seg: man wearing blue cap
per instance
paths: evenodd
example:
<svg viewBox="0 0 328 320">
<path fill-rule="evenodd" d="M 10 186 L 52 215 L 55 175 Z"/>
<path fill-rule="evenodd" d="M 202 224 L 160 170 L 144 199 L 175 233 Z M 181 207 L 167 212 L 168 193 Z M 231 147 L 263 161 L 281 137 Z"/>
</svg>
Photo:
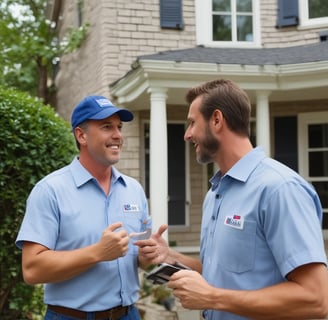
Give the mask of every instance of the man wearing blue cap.
<svg viewBox="0 0 328 320">
<path fill-rule="evenodd" d="M 119 172 L 113 165 L 119 161 L 123 141 L 122 132 L 122 122 L 130 122 L 134 116 L 129 110 L 116 108 L 107 98 L 100 96 L 88 96 L 77 105 L 72 114 L 71 122 L 79 154 L 69 165 L 50 174 L 37 183 L 28 197 L 25 216 L 16 240 L 17 246 L 22 249 L 22 264 L 24 280 L 31 285 L 44 283 L 44 301 L 48 306 L 44 320 L 57 319 L 65 320 L 80 319 L 120 319 L 129 320 L 140 319 L 138 312 L 134 305 L 138 298 L 139 285 L 138 278 L 138 250 L 130 239 L 129 234 L 143 231 L 151 226 L 145 194 L 140 184 L 134 179 Z"/>
</svg>

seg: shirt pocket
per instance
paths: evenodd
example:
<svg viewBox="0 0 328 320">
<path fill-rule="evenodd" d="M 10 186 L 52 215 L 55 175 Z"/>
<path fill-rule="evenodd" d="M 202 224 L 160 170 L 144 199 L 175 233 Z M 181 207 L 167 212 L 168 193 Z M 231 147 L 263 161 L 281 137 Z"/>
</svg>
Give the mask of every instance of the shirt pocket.
<svg viewBox="0 0 328 320">
<path fill-rule="evenodd" d="M 222 225 L 218 233 L 217 243 L 218 247 L 218 254 L 219 256 L 218 261 L 219 265 L 227 271 L 238 273 L 246 272 L 252 270 L 254 267 L 256 243 L 256 222 L 252 221 L 245 220 L 244 223 L 243 229 L 239 229 L 231 227 L 227 225 Z"/>
</svg>

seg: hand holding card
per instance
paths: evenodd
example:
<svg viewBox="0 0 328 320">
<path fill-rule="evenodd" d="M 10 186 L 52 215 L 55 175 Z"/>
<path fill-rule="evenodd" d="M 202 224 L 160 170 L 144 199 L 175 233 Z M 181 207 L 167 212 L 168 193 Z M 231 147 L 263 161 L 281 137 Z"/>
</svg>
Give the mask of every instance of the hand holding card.
<svg viewBox="0 0 328 320">
<path fill-rule="evenodd" d="M 146 277 L 149 280 L 153 281 L 154 284 L 163 284 L 169 281 L 170 280 L 170 276 L 174 273 L 181 270 L 190 270 L 190 268 L 184 265 L 177 262 L 175 264 L 171 264 L 163 263 L 149 273 Z"/>
<path fill-rule="evenodd" d="M 145 231 L 136 233 L 130 233 L 129 236 L 131 239 L 138 240 L 144 240 L 149 239 L 150 235 L 151 237 L 152 230 L 151 228 L 147 228 Z"/>
</svg>

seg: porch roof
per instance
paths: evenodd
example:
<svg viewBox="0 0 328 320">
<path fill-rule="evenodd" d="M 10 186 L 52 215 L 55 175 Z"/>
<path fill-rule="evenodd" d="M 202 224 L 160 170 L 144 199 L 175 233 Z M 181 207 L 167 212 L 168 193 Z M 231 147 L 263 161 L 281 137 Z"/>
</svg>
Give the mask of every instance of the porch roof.
<svg viewBox="0 0 328 320">
<path fill-rule="evenodd" d="M 183 62 L 197 62 L 223 64 L 259 65 L 277 65 L 296 64 L 321 61 L 328 61 L 328 41 L 324 41 L 315 44 L 280 48 L 212 48 L 200 46 L 187 49 L 166 51 L 157 53 L 158 54 L 145 55 L 138 57 L 138 60 L 157 60 Z"/>
<path fill-rule="evenodd" d="M 152 88 L 167 88 L 167 104 L 180 105 L 185 105 L 184 97 L 188 89 L 203 82 L 219 78 L 228 78 L 238 83 L 248 94 L 251 100 L 256 101 L 256 91 L 267 91 L 270 95 L 270 101 L 290 101 L 328 99 L 328 40 L 308 45 L 278 48 L 217 48 L 197 47 L 186 49 L 165 51 L 154 54 L 139 56 L 131 66 L 130 70 L 121 78 L 109 85 L 113 101 L 134 110 L 148 109 L 150 105 L 149 92 Z"/>
</svg>

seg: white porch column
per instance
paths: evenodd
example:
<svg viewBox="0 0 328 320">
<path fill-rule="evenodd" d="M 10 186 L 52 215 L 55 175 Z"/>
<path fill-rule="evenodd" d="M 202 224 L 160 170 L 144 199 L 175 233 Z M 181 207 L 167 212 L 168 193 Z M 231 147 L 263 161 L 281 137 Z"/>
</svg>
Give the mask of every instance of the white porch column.
<svg viewBox="0 0 328 320">
<path fill-rule="evenodd" d="M 265 151 L 266 155 L 270 156 L 271 152 L 270 139 L 270 120 L 269 103 L 269 99 L 270 91 L 257 91 L 256 94 L 256 144 L 263 147 L 264 151 Z"/>
<path fill-rule="evenodd" d="M 150 109 L 150 211 L 152 218 L 153 230 L 157 232 L 159 225 L 168 223 L 168 171 L 167 138 L 167 123 L 166 108 L 167 88 L 155 88 L 151 87 L 149 90 L 150 94 L 150 100 L 151 104 Z M 163 236 L 167 240 L 168 233 L 166 231 Z"/>
</svg>

